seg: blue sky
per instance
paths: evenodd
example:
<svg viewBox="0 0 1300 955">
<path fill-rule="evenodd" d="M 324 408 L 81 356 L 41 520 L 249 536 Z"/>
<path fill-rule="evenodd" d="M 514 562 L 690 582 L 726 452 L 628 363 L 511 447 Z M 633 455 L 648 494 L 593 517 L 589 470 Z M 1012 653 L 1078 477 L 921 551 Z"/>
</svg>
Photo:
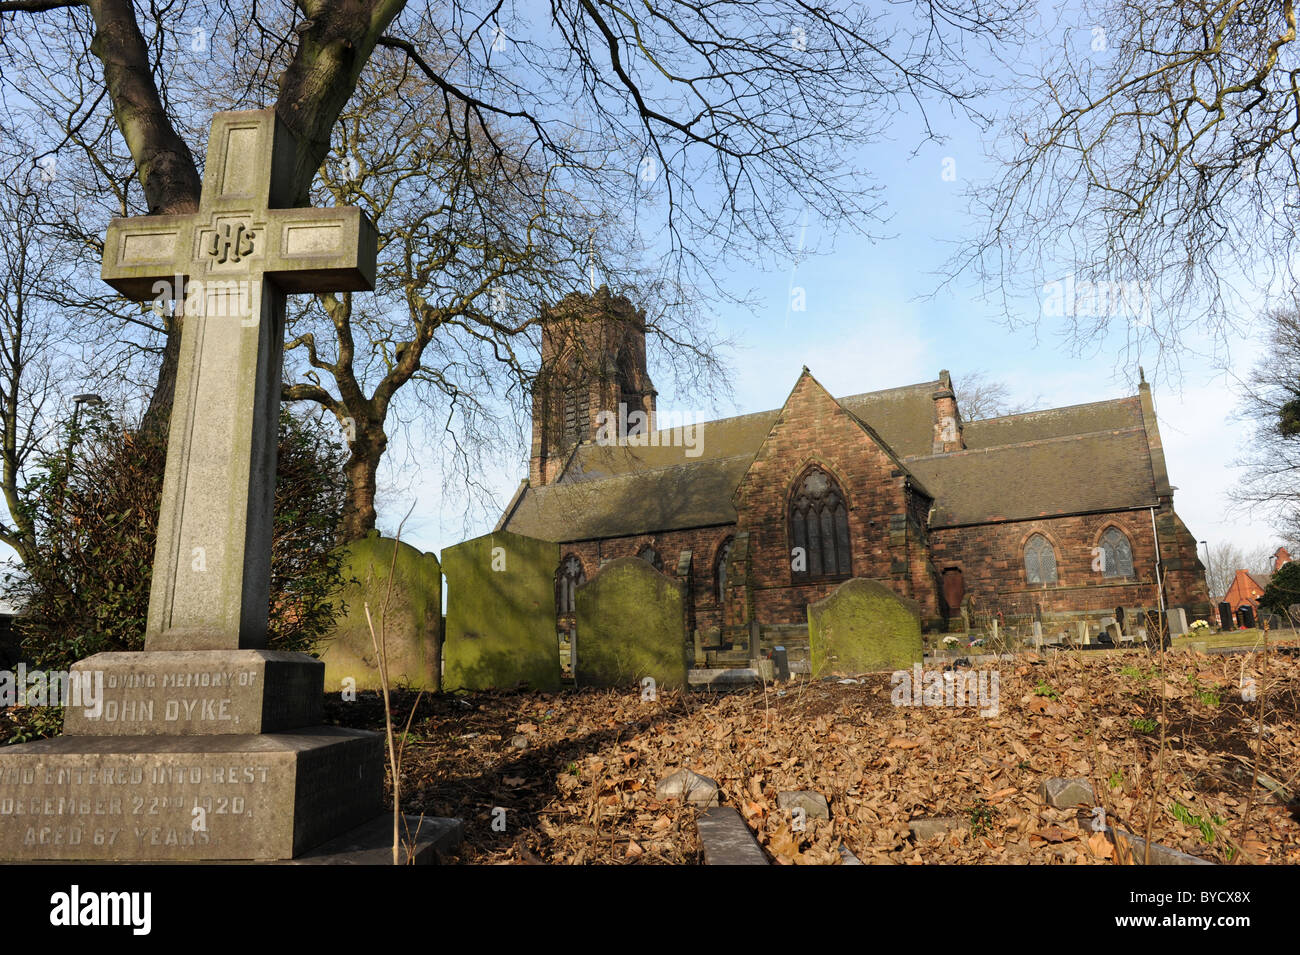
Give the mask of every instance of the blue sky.
<svg viewBox="0 0 1300 955">
<path fill-rule="evenodd" d="M 1073 356 L 1063 341 L 1060 320 L 1042 319 L 1038 327 L 1009 331 L 998 310 L 980 300 L 974 280 L 962 280 L 932 296 L 956 245 L 979 234 L 979 222 L 968 214 L 964 190 L 993 174 L 980 133 L 969 124 L 936 109 L 930 119 L 948 141 L 924 144 L 916 114 L 898 114 L 883 141 L 853 157 L 883 188 L 888 223 L 872 231 L 893 236 L 876 242 L 843 231 L 834 239 L 815 222 L 809 224 L 805 245 L 822 253 L 762 271 L 735 263 L 726 280 L 736 293 L 754 289 L 760 304 L 756 314 L 739 308 L 721 309 L 715 316 L 721 332 L 741 343 L 730 355 L 736 405 L 704 412 L 704 418 L 780 407 L 804 364 L 835 395 L 845 395 L 932 379 L 947 368 L 957 382 L 977 369 L 1006 384 L 1015 402 L 1041 397 L 1041 407 L 1060 406 L 1136 394 L 1138 363 L 1123 364 L 1123 321 L 1088 355 Z M 1239 476 L 1224 449 L 1239 453 L 1245 427 L 1231 418 L 1238 404 L 1233 374 L 1245 378 L 1262 349 L 1252 342 L 1236 345 L 1229 356 L 1215 354 L 1207 342 L 1188 339 L 1189 352 L 1174 370 L 1147 363 L 1177 509 L 1199 541 L 1232 541 L 1248 552 L 1279 542 L 1267 520 L 1233 510 L 1227 495 Z M 403 538 L 431 551 L 490 529 L 500 512 L 467 517 L 459 494 L 442 494 L 434 460 L 423 473 L 396 465 L 400 451 L 381 474 L 380 525 L 387 533 L 414 502 Z M 516 465 L 489 476 L 503 507 L 528 466 L 521 446 Z M 661 389 L 660 408 L 697 409 L 670 391 L 670 374 L 651 366 L 651 374 Z M 1033 318 L 1040 310 L 1040 289 L 1023 289 L 1021 319 Z M 807 310 L 799 314 L 788 307 L 791 285 L 804 289 Z M 946 158 L 956 178 L 944 179 Z"/>
</svg>

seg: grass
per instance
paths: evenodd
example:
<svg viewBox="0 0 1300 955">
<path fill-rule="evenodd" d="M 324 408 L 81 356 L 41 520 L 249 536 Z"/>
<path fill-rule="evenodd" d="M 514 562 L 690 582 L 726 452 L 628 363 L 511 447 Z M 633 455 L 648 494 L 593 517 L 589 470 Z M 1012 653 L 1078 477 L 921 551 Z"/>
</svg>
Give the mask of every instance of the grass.
<svg viewBox="0 0 1300 955">
<path fill-rule="evenodd" d="M 1198 700 L 1203 704 L 1212 707 L 1217 707 L 1221 704 L 1221 699 L 1220 695 L 1217 691 L 1217 687 L 1202 687 L 1194 674 L 1188 674 L 1188 680 L 1194 694 Z"/>
<path fill-rule="evenodd" d="M 1060 693 L 1048 684 L 1046 682 L 1040 681 L 1035 688 L 1034 693 L 1036 696 L 1045 697 L 1055 701 L 1060 699 Z"/>
<path fill-rule="evenodd" d="M 1201 831 L 1203 842 L 1211 843 L 1215 840 L 1216 827 L 1224 825 L 1225 820 L 1217 815 L 1213 815 L 1208 819 L 1193 813 L 1190 809 L 1175 801 L 1169 805 L 1169 811 L 1176 819 Z"/>
<path fill-rule="evenodd" d="M 968 812 L 972 836 L 979 836 L 991 831 L 994 818 L 996 812 L 994 808 L 988 805 L 981 799 Z"/>
<path fill-rule="evenodd" d="M 1144 670 L 1131 664 L 1127 664 L 1121 668 L 1121 675 L 1139 680 L 1145 682 L 1151 678 L 1154 674 L 1154 670 Z"/>
<path fill-rule="evenodd" d="M 1159 730 L 1159 722 L 1153 718 L 1146 717 L 1130 719 L 1130 724 L 1133 729 L 1148 735 L 1153 735 Z"/>
</svg>

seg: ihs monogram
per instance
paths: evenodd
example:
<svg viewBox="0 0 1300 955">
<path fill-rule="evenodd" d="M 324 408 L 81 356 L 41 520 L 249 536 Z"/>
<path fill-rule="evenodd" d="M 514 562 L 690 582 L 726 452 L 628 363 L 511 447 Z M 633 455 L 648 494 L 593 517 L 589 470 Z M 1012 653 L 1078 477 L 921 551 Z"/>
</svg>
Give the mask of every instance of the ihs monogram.
<svg viewBox="0 0 1300 955">
<path fill-rule="evenodd" d="M 239 263 L 241 257 L 249 255 L 253 252 L 253 243 L 254 233 L 242 223 L 226 223 L 220 227 L 219 231 L 213 233 L 210 240 L 208 253 L 217 258 L 218 264 L 224 264 L 228 261 Z"/>
</svg>

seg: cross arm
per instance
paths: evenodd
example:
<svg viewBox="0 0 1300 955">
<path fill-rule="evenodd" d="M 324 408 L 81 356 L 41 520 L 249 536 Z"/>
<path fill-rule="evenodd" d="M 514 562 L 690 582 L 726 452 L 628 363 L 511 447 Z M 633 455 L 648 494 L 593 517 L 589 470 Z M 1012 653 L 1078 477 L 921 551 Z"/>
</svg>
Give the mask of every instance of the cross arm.
<svg viewBox="0 0 1300 955">
<path fill-rule="evenodd" d="M 378 238 L 376 228 L 358 207 L 339 207 L 333 208 L 274 209 L 268 211 L 266 256 L 263 266 L 264 273 L 287 293 L 311 293 L 335 291 L 370 291 L 374 289 Z"/>
<path fill-rule="evenodd" d="M 193 225 L 193 216 L 162 215 L 112 219 L 109 225 L 105 240 L 101 276 L 105 282 L 127 298 L 138 301 L 146 301 L 158 297 L 157 284 L 162 281 L 171 282 L 176 274 L 187 272 Z"/>
</svg>

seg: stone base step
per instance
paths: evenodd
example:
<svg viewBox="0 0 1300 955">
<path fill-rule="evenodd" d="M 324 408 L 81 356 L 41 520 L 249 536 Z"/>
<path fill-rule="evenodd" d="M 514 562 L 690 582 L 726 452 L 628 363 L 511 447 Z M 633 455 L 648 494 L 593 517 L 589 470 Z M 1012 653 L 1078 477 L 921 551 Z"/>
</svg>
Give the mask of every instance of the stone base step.
<svg viewBox="0 0 1300 955">
<path fill-rule="evenodd" d="M 164 736 L 66 736 L 0 748 L 0 861 L 68 860 L 125 862 L 266 861 L 290 859 L 372 819 L 383 810 L 384 740 L 380 733 L 324 726 L 290 732 L 255 735 Z"/>
<path fill-rule="evenodd" d="M 743 686 L 760 684 L 762 680 L 758 670 L 750 667 L 715 667 L 711 668 L 690 668 L 687 680 L 689 686 Z"/>
<path fill-rule="evenodd" d="M 277 863 L 291 865 L 392 865 L 393 818 L 390 812 L 376 817 L 370 821 L 296 858 Z M 427 817 L 404 814 L 400 826 L 399 864 L 427 865 L 439 863 L 439 856 L 457 851 L 463 839 L 463 823 L 459 818 Z"/>
</svg>

